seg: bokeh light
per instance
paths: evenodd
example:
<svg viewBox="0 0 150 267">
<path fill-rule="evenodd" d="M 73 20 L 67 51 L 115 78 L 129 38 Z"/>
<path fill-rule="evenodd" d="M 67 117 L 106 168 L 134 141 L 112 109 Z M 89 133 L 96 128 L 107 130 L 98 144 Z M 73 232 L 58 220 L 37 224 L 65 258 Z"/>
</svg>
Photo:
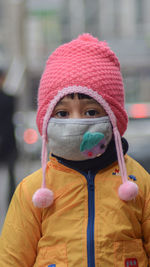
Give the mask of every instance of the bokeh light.
<svg viewBox="0 0 150 267">
<path fill-rule="evenodd" d="M 131 116 L 134 118 L 144 118 L 148 117 L 148 109 L 146 104 L 138 103 L 133 105 L 132 104 L 130 111 Z"/>
<path fill-rule="evenodd" d="M 24 131 L 24 142 L 28 144 L 32 144 L 36 143 L 38 139 L 38 135 L 36 131 L 37 130 L 35 130 L 31 128 L 27 129 Z"/>
</svg>

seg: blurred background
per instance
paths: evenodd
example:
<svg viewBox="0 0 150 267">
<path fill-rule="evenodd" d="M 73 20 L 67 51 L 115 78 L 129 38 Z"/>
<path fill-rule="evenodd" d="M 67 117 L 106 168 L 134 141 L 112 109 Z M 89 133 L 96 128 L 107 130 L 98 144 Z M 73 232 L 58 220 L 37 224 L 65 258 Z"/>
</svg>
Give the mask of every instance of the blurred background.
<svg viewBox="0 0 150 267">
<path fill-rule="evenodd" d="M 10 199 L 17 184 L 26 176 L 40 167 L 40 162 L 41 140 L 37 130 L 35 121 L 37 100 L 37 91 L 40 78 L 47 59 L 49 55 L 56 47 L 65 42 L 67 42 L 84 32 L 88 32 L 102 40 L 106 40 L 111 48 L 115 51 L 120 60 L 124 81 L 126 93 L 126 106 L 129 117 L 129 127 L 125 135 L 129 143 L 129 154 L 139 161 L 150 173 L 150 18 L 149 14 L 150 8 L 150 0 L 144 0 L 68 0 L 0 0 L 0 73 L 2 78 L 0 78 L 0 89 L 6 96 L 0 96 L 0 110 L 1 116 L 0 129 L 6 129 L 2 136 L 6 137 L 12 130 L 11 144 L 6 140 L 5 148 L 8 146 L 8 151 L 6 151 L 6 157 L 0 156 L 0 231 Z M 3 142 L 0 136 L 0 150 Z M 11 130 L 7 126 L 11 124 Z M 12 146 L 11 152 L 9 149 Z"/>
</svg>

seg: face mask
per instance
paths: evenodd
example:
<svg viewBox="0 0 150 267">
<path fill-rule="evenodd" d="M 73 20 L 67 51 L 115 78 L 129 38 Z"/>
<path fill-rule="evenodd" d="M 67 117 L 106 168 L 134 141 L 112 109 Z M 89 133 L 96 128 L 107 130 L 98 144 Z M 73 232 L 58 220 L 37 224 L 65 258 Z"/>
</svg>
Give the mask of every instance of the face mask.
<svg viewBox="0 0 150 267">
<path fill-rule="evenodd" d="M 62 158 L 75 161 L 79 161 L 97 157 L 104 153 L 112 137 L 112 127 L 108 116 L 104 117 L 89 119 L 61 119 L 51 118 L 49 122 L 47 131 L 48 139 L 48 145 L 51 153 Z"/>
</svg>

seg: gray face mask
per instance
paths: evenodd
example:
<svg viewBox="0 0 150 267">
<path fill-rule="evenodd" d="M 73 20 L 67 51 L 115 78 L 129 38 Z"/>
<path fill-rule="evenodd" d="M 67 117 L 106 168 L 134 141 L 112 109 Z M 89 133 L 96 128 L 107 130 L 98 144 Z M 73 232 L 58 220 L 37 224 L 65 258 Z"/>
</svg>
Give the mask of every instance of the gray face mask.
<svg viewBox="0 0 150 267">
<path fill-rule="evenodd" d="M 48 145 L 51 153 L 62 158 L 75 161 L 79 161 L 97 157 L 104 153 L 112 137 L 112 127 L 108 116 L 98 118 L 90 119 L 61 119 L 51 118 L 49 122 L 47 131 L 48 139 Z"/>
</svg>

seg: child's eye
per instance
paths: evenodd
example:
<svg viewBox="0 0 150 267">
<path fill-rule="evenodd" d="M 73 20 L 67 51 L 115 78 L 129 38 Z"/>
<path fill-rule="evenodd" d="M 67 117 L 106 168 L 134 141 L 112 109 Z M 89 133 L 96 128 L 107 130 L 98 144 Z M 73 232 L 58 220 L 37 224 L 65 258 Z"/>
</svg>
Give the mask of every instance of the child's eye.
<svg viewBox="0 0 150 267">
<path fill-rule="evenodd" d="M 66 111 L 59 111 L 53 116 L 56 117 L 61 118 L 68 117 L 69 113 Z"/>
<path fill-rule="evenodd" d="M 99 112 L 93 109 L 92 111 L 92 109 L 87 111 L 86 111 L 85 115 L 89 116 L 90 117 L 99 115 Z"/>
</svg>

